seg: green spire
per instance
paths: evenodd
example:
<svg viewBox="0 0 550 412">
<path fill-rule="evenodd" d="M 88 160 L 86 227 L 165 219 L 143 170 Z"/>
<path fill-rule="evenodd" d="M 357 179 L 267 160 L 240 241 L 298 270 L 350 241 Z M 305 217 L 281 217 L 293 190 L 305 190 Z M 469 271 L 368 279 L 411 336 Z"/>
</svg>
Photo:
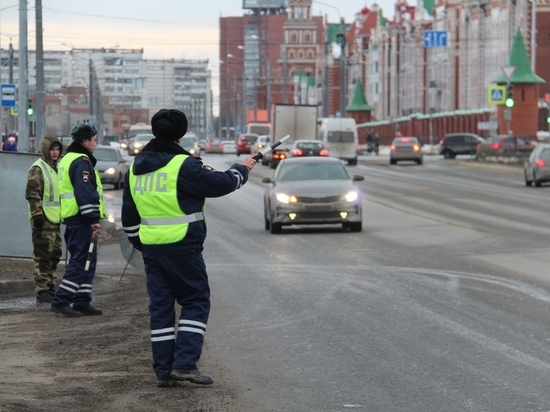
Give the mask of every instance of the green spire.
<svg viewBox="0 0 550 412">
<path fill-rule="evenodd" d="M 512 76 L 509 81 L 511 83 L 545 83 L 545 80 L 533 73 L 530 61 L 520 29 L 518 27 L 510 55 L 509 62 L 509 66 L 514 66 L 515 68 Z M 508 81 L 503 73 L 492 82 L 497 83 L 507 83 Z"/>
<path fill-rule="evenodd" d="M 433 16 L 434 14 L 434 10 L 435 0 L 423 0 L 423 6 L 426 11 L 431 15 Z"/>
<path fill-rule="evenodd" d="M 378 13 L 379 21 L 380 26 L 385 27 L 387 25 L 388 21 L 383 15 L 382 9 L 379 9 Z"/>
<path fill-rule="evenodd" d="M 366 98 L 363 89 L 362 83 L 359 79 L 356 83 L 353 97 L 351 103 L 346 107 L 346 111 L 371 111 L 372 107 L 367 104 Z"/>
</svg>

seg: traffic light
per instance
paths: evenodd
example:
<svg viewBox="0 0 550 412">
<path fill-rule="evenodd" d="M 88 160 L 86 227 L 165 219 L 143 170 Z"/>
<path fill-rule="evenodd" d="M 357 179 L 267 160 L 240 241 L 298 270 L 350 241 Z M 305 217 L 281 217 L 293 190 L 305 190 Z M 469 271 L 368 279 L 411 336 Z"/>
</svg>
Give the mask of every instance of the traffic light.
<svg viewBox="0 0 550 412">
<path fill-rule="evenodd" d="M 32 100 L 30 99 L 28 99 L 28 106 L 27 110 L 28 116 L 33 116 L 34 114 L 34 109 L 32 104 Z"/>
<path fill-rule="evenodd" d="M 508 108 L 512 108 L 514 105 L 514 96 L 513 98 L 514 85 L 512 84 L 507 84 L 506 89 L 506 93 L 505 106 Z"/>
</svg>

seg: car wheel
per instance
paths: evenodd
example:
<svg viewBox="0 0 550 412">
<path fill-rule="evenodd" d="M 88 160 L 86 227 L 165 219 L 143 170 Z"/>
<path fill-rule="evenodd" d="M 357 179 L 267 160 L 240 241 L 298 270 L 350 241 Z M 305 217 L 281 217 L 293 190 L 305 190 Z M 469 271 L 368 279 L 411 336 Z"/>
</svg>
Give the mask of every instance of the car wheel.
<svg viewBox="0 0 550 412">
<path fill-rule="evenodd" d="M 265 230 L 270 230 L 270 223 L 267 217 L 267 211 L 264 205 L 264 224 Z"/>
<path fill-rule="evenodd" d="M 270 161 L 269 163 L 269 167 L 272 169 L 275 169 L 276 167 L 276 165 L 274 161 Z"/>
<path fill-rule="evenodd" d="M 423 159 L 419 159 L 416 161 L 418 165 L 422 165 L 423 163 Z"/>
<path fill-rule="evenodd" d="M 277 234 L 281 233 L 282 229 L 282 225 L 279 223 L 277 223 L 273 222 L 273 216 L 271 215 L 270 229 L 270 233 L 273 234 Z"/>
<path fill-rule="evenodd" d="M 351 222 L 345 223 L 344 222 L 343 227 L 349 227 L 352 233 L 353 232 L 361 232 L 362 230 L 362 221 L 358 222 Z"/>
<path fill-rule="evenodd" d="M 442 154 L 445 159 L 452 159 L 453 157 L 453 155 L 451 151 L 447 149 L 443 151 Z"/>
<path fill-rule="evenodd" d="M 357 158 L 352 159 L 348 160 L 348 165 L 357 165 Z"/>
<path fill-rule="evenodd" d="M 390 159 L 390 165 L 394 165 L 398 162 L 397 161 L 391 158 Z"/>
<path fill-rule="evenodd" d="M 532 186 L 532 181 L 528 180 L 527 173 L 525 170 L 524 172 L 525 186 Z"/>
<path fill-rule="evenodd" d="M 119 190 L 121 187 L 121 177 L 120 173 L 117 180 L 114 184 L 114 188 L 115 190 Z"/>
<path fill-rule="evenodd" d="M 542 185 L 542 181 L 538 179 L 537 180 L 537 176 L 535 172 L 533 175 L 533 180 L 535 187 L 541 187 Z"/>
</svg>

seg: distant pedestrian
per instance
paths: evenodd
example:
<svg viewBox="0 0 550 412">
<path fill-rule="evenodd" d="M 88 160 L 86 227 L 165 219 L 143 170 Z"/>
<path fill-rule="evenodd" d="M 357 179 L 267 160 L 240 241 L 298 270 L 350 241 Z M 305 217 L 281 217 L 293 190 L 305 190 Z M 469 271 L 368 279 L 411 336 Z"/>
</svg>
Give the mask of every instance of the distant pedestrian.
<svg viewBox="0 0 550 412">
<path fill-rule="evenodd" d="M 256 163 L 252 157 L 246 157 L 241 164 L 234 163 L 227 171 L 216 171 L 203 163 L 180 146 L 181 138 L 186 134 L 188 122 L 184 113 L 178 110 L 162 109 L 151 118 L 152 131 L 155 136 L 136 157 L 130 168 L 124 187 L 122 211 L 122 225 L 132 245 L 142 252 L 147 279 L 153 364 L 159 387 L 174 386 L 176 380 L 185 380 L 199 384 L 213 384 L 213 378 L 199 370 L 197 364 L 201 355 L 210 309 L 210 292 L 207 273 L 202 253 L 207 229 L 204 213 L 206 197 L 219 197 L 240 189 L 246 182 L 250 171 Z M 182 307 L 177 320 L 174 306 L 176 302 Z"/>
<path fill-rule="evenodd" d="M 93 284 L 96 267 L 97 253 L 97 237 L 100 227 L 100 220 L 106 217 L 105 208 L 103 200 L 103 190 L 98 172 L 95 168 L 96 160 L 92 153 L 97 146 L 97 132 L 94 126 L 88 123 L 80 123 L 71 130 L 73 142 L 68 148 L 66 154 L 59 163 L 59 185 L 61 204 L 61 216 L 66 227 L 64 237 L 70 256 L 63 278 L 51 304 L 51 310 L 68 317 L 79 317 L 83 315 L 102 315 L 102 310 L 91 305 Z M 93 253 L 88 261 L 89 249 L 93 244 Z"/>
<path fill-rule="evenodd" d="M 17 142 L 15 137 L 11 136 L 7 139 L 3 149 L 5 151 L 17 152 L 18 151 L 18 147 Z"/>
<path fill-rule="evenodd" d="M 62 145 L 56 137 L 47 136 L 42 139 L 41 146 L 41 158 L 34 162 L 29 170 L 25 195 L 29 205 L 29 217 L 31 222 L 34 266 L 34 277 L 36 297 L 37 302 L 51 302 L 55 293 L 56 269 L 62 254 L 62 243 L 60 231 L 61 218 L 57 163 L 62 151 Z"/>
</svg>

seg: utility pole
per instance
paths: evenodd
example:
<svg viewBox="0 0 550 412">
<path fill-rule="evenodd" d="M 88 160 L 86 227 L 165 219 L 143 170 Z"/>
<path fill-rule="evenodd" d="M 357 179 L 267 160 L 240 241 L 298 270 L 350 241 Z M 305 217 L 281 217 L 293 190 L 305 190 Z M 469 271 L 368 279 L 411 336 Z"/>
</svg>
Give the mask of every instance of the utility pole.
<svg viewBox="0 0 550 412">
<path fill-rule="evenodd" d="M 330 42 L 329 33 L 329 29 L 328 22 L 326 16 L 325 17 L 324 43 L 324 58 L 323 81 L 322 91 L 323 107 L 323 117 L 325 118 L 329 117 L 328 108 L 328 72 L 329 68 L 328 64 L 328 60 L 329 40 Z"/>
<path fill-rule="evenodd" d="M 42 16 L 42 0 L 35 0 L 36 10 L 35 9 L 36 23 L 36 91 L 35 96 L 36 98 L 35 111 L 34 111 L 36 120 L 35 127 L 36 152 L 40 152 L 40 147 L 41 139 L 46 135 L 45 114 L 45 101 L 44 78 L 44 62 L 43 39 Z"/>
<path fill-rule="evenodd" d="M 338 42 L 341 48 L 340 65 L 340 117 L 346 117 L 346 59 L 345 46 L 346 48 L 345 28 L 345 24 L 344 19 L 345 18 L 341 17 L 340 24 L 340 32 L 337 36 Z"/>
<path fill-rule="evenodd" d="M 28 115 L 27 111 L 28 97 L 28 49 L 27 26 L 27 0 L 19 0 L 19 45 L 18 68 L 19 79 L 18 90 L 18 103 L 19 107 L 18 124 L 18 142 L 20 151 L 30 152 Z"/>
<path fill-rule="evenodd" d="M 267 119 L 268 123 L 271 122 L 271 64 L 270 60 L 266 58 L 266 69 L 267 83 L 266 88 L 267 86 L 266 97 L 266 107 Z"/>
</svg>

